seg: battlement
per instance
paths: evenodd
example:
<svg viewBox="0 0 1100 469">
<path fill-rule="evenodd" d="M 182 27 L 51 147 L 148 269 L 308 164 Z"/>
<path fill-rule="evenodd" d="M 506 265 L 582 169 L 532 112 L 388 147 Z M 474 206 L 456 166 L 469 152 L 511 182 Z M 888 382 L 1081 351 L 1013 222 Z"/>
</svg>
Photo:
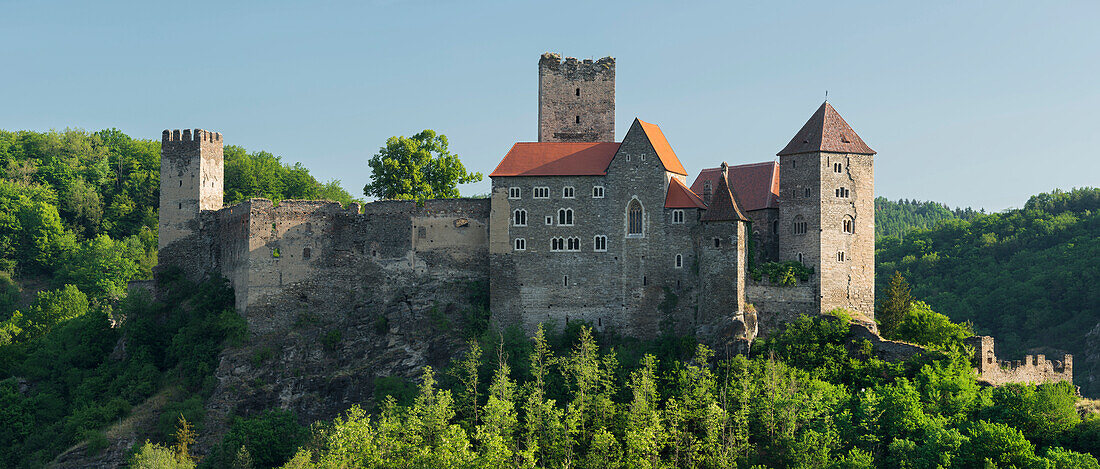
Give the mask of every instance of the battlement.
<svg viewBox="0 0 1100 469">
<path fill-rule="evenodd" d="M 222 140 L 222 134 L 201 129 L 183 129 L 182 131 L 178 129 L 170 131 L 166 129 L 162 133 L 162 145 L 167 144 L 171 144 L 179 142 L 204 142 L 221 144 Z"/>
<path fill-rule="evenodd" d="M 1001 385 L 1014 382 L 1036 384 L 1046 382 L 1068 381 L 1072 382 L 1072 368 L 1073 356 L 1066 353 L 1061 361 L 1047 359 L 1045 355 L 1041 354 L 1025 356 L 1024 360 L 998 360 L 994 352 L 994 338 L 989 336 L 975 336 L 967 339 L 966 344 L 975 348 L 974 357 L 975 370 L 979 375 L 979 379 L 994 385 Z"/>
<path fill-rule="evenodd" d="M 595 79 L 597 75 L 609 75 L 613 78 L 615 67 L 615 58 L 608 56 L 594 61 L 590 59 L 579 60 L 573 57 L 567 57 L 563 60 L 561 54 L 546 52 L 541 57 L 539 63 L 540 72 L 552 72 L 564 75 L 570 79 L 584 78 Z"/>
</svg>

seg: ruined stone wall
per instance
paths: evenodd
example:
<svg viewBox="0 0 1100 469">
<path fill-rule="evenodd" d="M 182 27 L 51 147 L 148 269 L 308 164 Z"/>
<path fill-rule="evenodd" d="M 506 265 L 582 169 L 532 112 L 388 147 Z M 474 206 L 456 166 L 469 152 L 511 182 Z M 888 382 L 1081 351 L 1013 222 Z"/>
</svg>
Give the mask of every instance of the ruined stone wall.
<svg viewBox="0 0 1100 469">
<path fill-rule="evenodd" d="M 605 57 L 594 62 L 590 60 L 580 61 L 571 57 L 562 61 L 560 54 L 546 53 L 541 56 L 539 64 L 539 119 L 538 142 L 576 141 L 581 142 L 614 142 L 615 96 L 615 59 L 610 57 Z"/>
<path fill-rule="evenodd" d="M 1047 360 L 1045 355 L 1026 355 L 1024 360 L 1006 361 L 999 361 L 994 352 L 994 338 L 989 336 L 975 336 L 967 339 L 966 344 L 975 348 L 973 361 L 980 380 L 995 385 L 1001 385 L 1011 383 L 1024 383 L 1037 384 L 1046 382 L 1073 381 L 1073 356 L 1066 353 L 1061 361 L 1055 361 Z"/>
<path fill-rule="evenodd" d="M 759 263 L 775 261 L 779 261 L 779 227 L 778 222 L 780 209 L 774 208 L 756 210 L 745 212 L 751 221 L 751 235 L 753 242 L 753 251 L 751 255 L 755 256 L 754 262 Z"/>
<path fill-rule="evenodd" d="M 818 314 L 816 299 L 816 293 L 812 276 L 810 281 L 800 282 L 796 285 L 788 286 L 773 285 L 765 279 L 758 281 L 748 280 L 745 289 L 747 302 L 753 305 L 757 311 L 759 326 L 759 336 L 766 336 L 778 329 L 783 323 L 791 321 L 802 315 L 813 315 Z"/>
</svg>

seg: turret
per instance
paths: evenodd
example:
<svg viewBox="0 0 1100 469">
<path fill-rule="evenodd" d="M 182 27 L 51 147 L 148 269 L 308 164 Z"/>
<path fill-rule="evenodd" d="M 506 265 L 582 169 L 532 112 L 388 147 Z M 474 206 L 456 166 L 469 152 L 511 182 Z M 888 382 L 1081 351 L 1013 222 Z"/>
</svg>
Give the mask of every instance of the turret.
<svg viewBox="0 0 1100 469">
<path fill-rule="evenodd" d="M 613 142 L 615 118 L 615 58 L 605 57 L 596 61 L 590 60 L 580 60 L 570 57 L 562 61 L 560 54 L 544 53 L 539 61 L 539 119 L 538 142 Z"/>
<path fill-rule="evenodd" d="M 198 129 L 164 130 L 162 134 L 160 199 L 159 214 L 159 246 L 161 250 L 172 243 L 197 233 L 199 229 L 200 213 L 205 210 L 217 210 L 223 207 L 223 144 L 221 134 Z"/>
</svg>

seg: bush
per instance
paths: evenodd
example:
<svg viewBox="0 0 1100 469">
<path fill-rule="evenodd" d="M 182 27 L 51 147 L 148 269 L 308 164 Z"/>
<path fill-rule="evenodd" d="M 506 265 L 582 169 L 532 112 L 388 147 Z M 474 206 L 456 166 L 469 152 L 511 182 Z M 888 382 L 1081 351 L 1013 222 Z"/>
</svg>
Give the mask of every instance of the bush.
<svg viewBox="0 0 1100 469">
<path fill-rule="evenodd" d="M 304 443 L 308 437 L 308 429 L 298 424 L 296 415 L 291 411 L 283 410 L 268 410 L 255 417 L 249 418 L 236 418 L 221 442 L 207 459 L 202 462 L 202 467 L 211 468 L 229 467 L 235 459 L 242 446 L 246 448 L 256 467 L 276 467 L 288 461 L 296 452 L 298 446 Z"/>
</svg>

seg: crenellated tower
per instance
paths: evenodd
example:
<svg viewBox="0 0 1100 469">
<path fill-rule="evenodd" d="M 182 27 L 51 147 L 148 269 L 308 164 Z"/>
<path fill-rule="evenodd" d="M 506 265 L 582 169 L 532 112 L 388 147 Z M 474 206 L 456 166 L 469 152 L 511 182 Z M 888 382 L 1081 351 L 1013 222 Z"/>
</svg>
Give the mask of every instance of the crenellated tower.
<svg viewBox="0 0 1100 469">
<path fill-rule="evenodd" d="M 613 142 L 615 137 L 615 58 L 605 57 L 598 60 L 580 60 L 570 57 L 562 60 L 561 55 L 553 53 L 544 53 L 539 60 L 539 81 L 538 142 Z"/>
<path fill-rule="evenodd" d="M 159 221 L 159 246 L 161 250 L 172 243 L 199 233 L 200 213 L 207 210 L 220 210 L 223 206 L 223 144 L 221 134 L 199 129 L 164 130 L 162 134 Z"/>
<path fill-rule="evenodd" d="M 874 151 L 866 145 L 828 102 L 822 104 L 790 142 L 779 152 L 781 171 L 779 201 L 779 260 L 796 260 L 815 269 L 813 281 L 817 314 L 842 307 L 874 318 Z"/>
</svg>

